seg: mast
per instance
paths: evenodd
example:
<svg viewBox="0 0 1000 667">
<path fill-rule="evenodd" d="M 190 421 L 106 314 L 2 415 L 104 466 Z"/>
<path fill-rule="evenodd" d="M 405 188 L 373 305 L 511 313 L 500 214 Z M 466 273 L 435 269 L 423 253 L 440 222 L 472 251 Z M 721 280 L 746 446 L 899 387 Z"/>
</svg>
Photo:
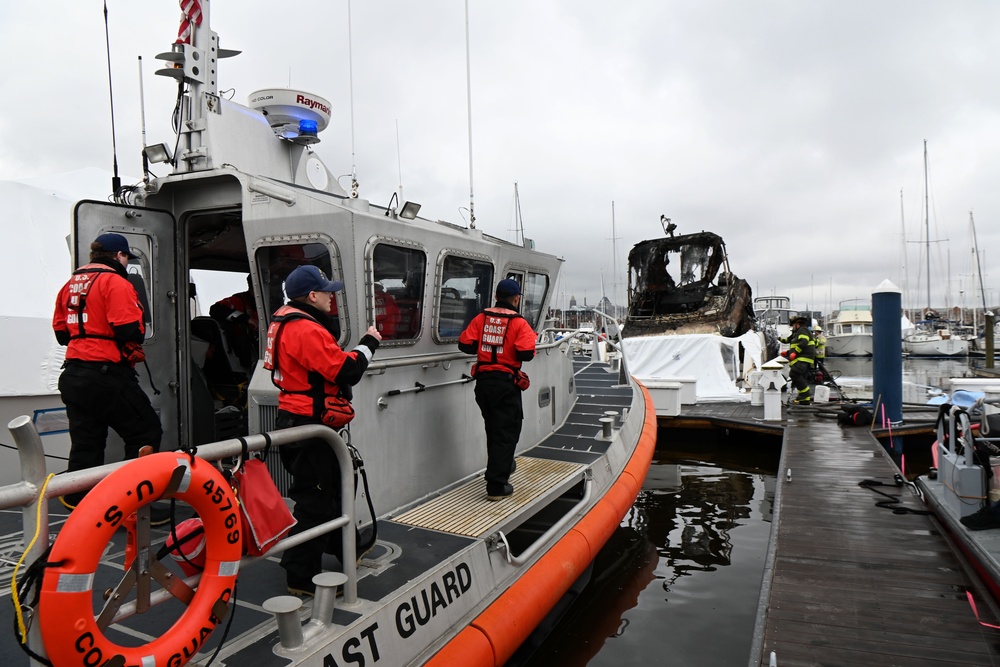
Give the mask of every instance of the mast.
<svg viewBox="0 0 1000 667">
<path fill-rule="evenodd" d="M 970 209 L 970 224 L 972 229 L 973 239 L 973 246 L 976 257 L 977 272 L 979 285 L 984 313 L 985 314 L 987 309 L 983 282 L 983 278 L 976 231 L 973 217 L 973 213 Z"/>
<path fill-rule="evenodd" d="M 927 309 L 931 310 L 931 292 L 930 269 L 930 259 L 929 250 L 930 246 L 929 235 L 929 203 L 928 180 L 928 163 L 927 142 L 925 138 L 924 143 L 924 158 L 925 214 L 925 256 L 926 270 L 927 292 Z"/>
</svg>

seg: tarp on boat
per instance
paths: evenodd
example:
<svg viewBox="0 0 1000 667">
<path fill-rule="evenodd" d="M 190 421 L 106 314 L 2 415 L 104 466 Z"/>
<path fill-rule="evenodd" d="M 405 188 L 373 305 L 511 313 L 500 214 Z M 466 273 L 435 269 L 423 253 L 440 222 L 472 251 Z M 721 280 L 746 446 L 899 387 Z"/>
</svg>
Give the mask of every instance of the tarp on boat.
<svg viewBox="0 0 1000 667">
<path fill-rule="evenodd" d="M 626 338 L 622 340 L 628 371 L 641 381 L 645 379 L 659 379 L 666 380 L 685 377 L 696 378 L 696 393 L 698 401 L 750 401 L 750 394 L 737 386 L 741 344 L 743 348 L 745 374 L 752 368 L 759 368 L 762 363 L 763 351 L 759 332 L 750 331 L 736 338 L 707 334 L 661 335 Z"/>
<path fill-rule="evenodd" d="M 0 198 L 4 203 L 3 227 L 8 260 L 0 263 L 0 322 L 5 339 L 0 348 L 0 396 L 31 396 L 55 394 L 66 348 L 57 344 L 51 326 L 55 297 L 73 269 L 67 238 L 70 234 L 72 213 L 77 200 L 87 198 L 105 199 L 111 187 L 111 174 L 99 169 L 90 168 L 23 182 L 0 180 Z"/>
</svg>

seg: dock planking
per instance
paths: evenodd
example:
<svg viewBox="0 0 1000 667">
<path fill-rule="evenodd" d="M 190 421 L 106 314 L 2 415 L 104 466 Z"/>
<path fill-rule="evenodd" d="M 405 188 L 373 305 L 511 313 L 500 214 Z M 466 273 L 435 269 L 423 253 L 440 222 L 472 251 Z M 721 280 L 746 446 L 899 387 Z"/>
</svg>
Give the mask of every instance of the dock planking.
<svg viewBox="0 0 1000 667">
<path fill-rule="evenodd" d="M 780 667 L 815 665 L 1000 665 L 1000 630 L 980 626 L 966 598 L 966 590 L 972 591 L 984 622 L 998 624 L 978 582 L 972 580 L 953 550 L 943 529 L 932 516 L 910 512 L 898 514 L 875 503 L 889 499 L 859 485 L 862 480 L 874 480 L 887 485 L 876 488 L 899 499 L 894 506 L 920 512 L 927 508 L 907 489 L 893 485 L 894 466 L 868 428 L 840 426 L 835 420 L 817 418 L 814 410 L 785 410 L 782 421 L 766 423 L 762 427 L 783 429 L 782 457 L 774 506 L 774 520 L 760 601 L 750 666 L 768 667 L 772 651 Z M 660 419 L 660 427 L 689 427 L 703 422 L 716 427 L 762 429 L 761 417 L 748 405 L 709 404 L 686 406 L 681 417 Z"/>
</svg>

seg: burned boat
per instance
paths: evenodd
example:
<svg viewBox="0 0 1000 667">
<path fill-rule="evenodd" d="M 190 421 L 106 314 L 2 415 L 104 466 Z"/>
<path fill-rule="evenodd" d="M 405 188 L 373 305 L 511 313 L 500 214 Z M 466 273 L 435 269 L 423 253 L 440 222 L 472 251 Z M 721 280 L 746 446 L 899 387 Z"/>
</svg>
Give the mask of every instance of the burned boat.
<svg viewBox="0 0 1000 667">
<path fill-rule="evenodd" d="M 730 269 L 724 241 L 720 236 L 711 232 L 702 232 L 643 241 L 635 245 L 629 254 L 629 305 L 623 328 L 623 337 L 630 337 L 657 334 L 720 334 L 726 337 L 737 337 L 753 329 L 752 293 L 748 282 L 734 275 Z"/>
<path fill-rule="evenodd" d="M 674 236 L 675 227 L 666 216 L 661 221 L 668 237 L 643 241 L 635 245 L 629 255 L 629 307 L 622 329 L 623 347 L 631 373 L 651 387 L 661 380 L 682 380 L 696 384 L 696 400 L 748 401 L 745 389 L 751 370 L 762 366 L 764 347 L 763 336 L 754 329 L 751 287 L 731 272 L 723 239 L 715 233 L 705 232 Z"/>
</svg>

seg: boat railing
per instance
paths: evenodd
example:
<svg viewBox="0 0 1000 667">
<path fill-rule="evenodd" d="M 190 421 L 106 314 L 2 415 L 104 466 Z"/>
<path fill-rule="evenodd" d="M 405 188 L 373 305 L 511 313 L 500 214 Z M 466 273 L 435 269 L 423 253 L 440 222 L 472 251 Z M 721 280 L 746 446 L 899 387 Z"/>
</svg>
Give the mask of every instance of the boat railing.
<svg viewBox="0 0 1000 667">
<path fill-rule="evenodd" d="M 0 510 L 22 507 L 24 536 L 26 540 L 35 535 L 49 536 L 48 499 L 89 489 L 113 471 L 130 463 L 126 461 L 52 476 L 49 480 L 46 471 L 43 444 L 29 416 L 14 418 L 8 425 L 19 453 L 22 481 L 0 487 Z M 241 560 L 240 569 L 271 557 L 287 549 L 335 530 L 355 523 L 355 509 L 353 463 L 347 444 L 337 432 L 323 425 L 304 425 L 238 439 L 233 439 L 197 446 L 197 457 L 213 462 L 241 455 L 244 445 L 250 451 L 263 450 L 269 443 L 279 447 L 308 439 L 321 439 L 331 446 L 340 466 L 342 497 L 342 515 L 320 525 L 282 540 L 260 557 L 244 556 Z M 342 530 L 342 553 L 354 555 L 343 558 L 343 573 L 346 577 L 343 605 L 350 606 L 358 604 L 357 589 L 356 534 L 354 530 Z M 139 602 L 150 606 L 168 601 L 173 595 L 165 589 L 150 593 L 148 601 L 133 600 L 122 605 L 111 622 L 118 622 L 135 614 Z M 48 548 L 48 539 L 31 541 L 22 562 L 35 562 Z M 36 624 L 32 624 L 28 642 L 35 648 L 41 645 Z M 184 582 L 190 586 L 196 585 L 201 574 L 186 578 Z M 179 449 L 177 455 L 185 455 Z"/>
<path fill-rule="evenodd" d="M 567 526 L 578 518 L 577 513 L 588 506 L 592 497 L 594 482 L 591 471 L 587 469 L 582 474 L 584 487 L 582 498 L 567 512 L 518 556 L 513 556 L 509 543 L 503 531 L 498 531 L 493 546 L 503 552 L 506 560 L 509 564 L 520 567 L 532 561 L 538 552 L 549 544 L 553 537 L 562 533 Z"/>
<path fill-rule="evenodd" d="M 962 457 L 965 466 L 974 466 L 974 449 L 971 441 L 966 440 L 972 435 L 971 418 L 967 409 L 960 406 L 950 405 L 943 407 L 936 424 L 937 445 L 946 454 L 951 454 L 957 460 Z"/>
</svg>

